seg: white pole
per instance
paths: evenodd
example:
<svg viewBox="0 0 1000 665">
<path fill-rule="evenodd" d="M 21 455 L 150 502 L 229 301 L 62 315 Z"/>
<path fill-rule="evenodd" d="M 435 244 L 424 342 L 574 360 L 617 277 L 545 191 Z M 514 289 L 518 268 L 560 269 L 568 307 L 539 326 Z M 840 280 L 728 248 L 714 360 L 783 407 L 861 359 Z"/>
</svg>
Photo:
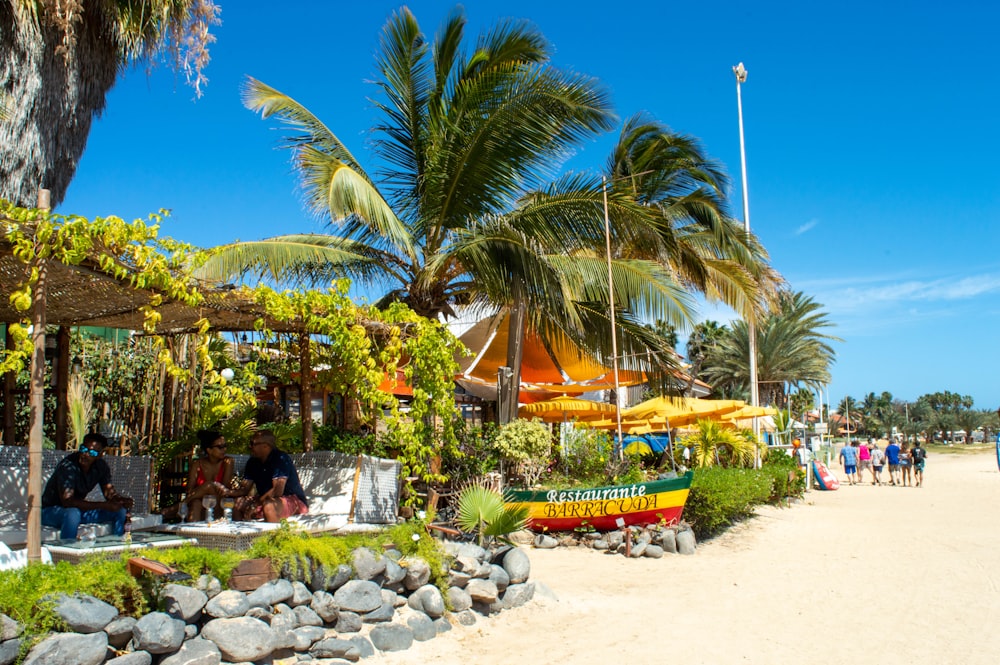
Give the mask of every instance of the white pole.
<svg viewBox="0 0 1000 665">
<path fill-rule="evenodd" d="M 617 343 L 614 290 L 613 281 L 609 214 L 607 192 L 607 178 L 602 176 L 602 182 L 606 244 L 606 252 L 608 271 L 609 299 L 612 343 L 612 355 L 616 405 L 616 417 L 618 440 L 616 447 L 616 455 L 620 460 L 623 456 L 623 440 L 620 409 L 621 403 Z"/>
<path fill-rule="evenodd" d="M 744 130 L 741 93 L 741 84 L 747 80 L 747 71 L 741 61 L 737 66 L 733 67 L 733 71 L 736 76 L 736 82 L 740 143 L 742 182 L 742 193 L 744 224 L 745 233 L 749 236 L 750 232 L 750 220 Z M 757 377 L 756 338 L 754 314 L 751 314 L 747 322 L 748 326 L 749 358 L 749 377 L 751 400 L 751 405 L 755 407 L 760 405 Z M 755 437 L 759 438 L 759 419 L 755 416 L 752 421 L 752 426 Z"/>
</svg>

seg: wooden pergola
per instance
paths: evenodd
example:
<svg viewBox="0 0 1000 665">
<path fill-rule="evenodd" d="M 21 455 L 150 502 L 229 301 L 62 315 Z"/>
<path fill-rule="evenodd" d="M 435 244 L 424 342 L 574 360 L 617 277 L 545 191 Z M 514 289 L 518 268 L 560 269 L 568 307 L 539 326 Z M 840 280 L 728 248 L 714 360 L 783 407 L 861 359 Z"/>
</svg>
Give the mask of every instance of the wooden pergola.
<svg viewBox="0 0 1000 665">
<path fill-rule="evenodd" d="M 8 324 L 21 322 L 25 316 L 11 305 L 10 297 L 33 267 L 38 268 L 39 276 L 34 288 L 31 315 L 33 350 L 31 361 L 28 509 L 28 557 L 30 561 L 39 561 L 41 548 L 41 464 L 43 432 L 45 350 L 45 326 L 58 326 L 56 393 L 57 398 L 56 427 L 57 444 L 64 447 L 67 433 L 67 393 L 69 374 L 69 328 L 76 326 L 95 326 L 133 330 L 143 330 L 144 315 L 140 308 L 162 298 L 156 309 L 161 317 L 156 333 L 165 336 L 196 333 L 201 320 L 208 319 L 213 330 L 221 332 L 239 332 L 253 329 L 256 321 L 263 319 L 267 328 L 273 332 L 299 334 L 301 339 L 300 403 L 310 404 L 311 396 L 308 333 L 300 321 L 280 321 L 268 316 L 264 308 L 244 293 L 229 286 L 197 285 L 204 299 L 196 306 L 173 300 L 155 290 L 135 288 L 131 282 L 132 273 L 118 277 L 101 268 L 96 260 L 87 259 L 73 265 L 50 259 L 40 259 L 29 266 L 13 255 L 13 246 L 0 235 L 0 323 L 7 323 L 6 349 L 14 347 Z M 14 445 L 14 374 L 9 372 L 3 376 L 3 445 Z M 312 441 L 312 419 L 303 417 L 303 443 L 308 451 Z M 41 190 L 38 209 L 48 209 L 48 193 Z M 21 230 L 29 234 L 32 229 L 24 224 Z"/>
</svg>

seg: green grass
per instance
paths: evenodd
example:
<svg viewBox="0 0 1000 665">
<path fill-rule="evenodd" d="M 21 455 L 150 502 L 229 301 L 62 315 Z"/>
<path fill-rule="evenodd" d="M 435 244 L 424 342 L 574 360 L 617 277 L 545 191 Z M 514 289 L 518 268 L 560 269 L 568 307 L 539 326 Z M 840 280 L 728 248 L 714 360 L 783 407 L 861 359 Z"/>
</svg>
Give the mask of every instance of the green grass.
<svg viewBox="0 0 1000 665">
<path fill-rule="evenodd" d="M 995 443 L 990 442 L 988 443 L 974 443 L 970 444 L 956 443 L 952 445 L 937 443 L 931 443 L 924 446 L 929 455 L 941 454 L 950 455 L 969 455 L 991 453 L 995 452 Z"/>
</svg>

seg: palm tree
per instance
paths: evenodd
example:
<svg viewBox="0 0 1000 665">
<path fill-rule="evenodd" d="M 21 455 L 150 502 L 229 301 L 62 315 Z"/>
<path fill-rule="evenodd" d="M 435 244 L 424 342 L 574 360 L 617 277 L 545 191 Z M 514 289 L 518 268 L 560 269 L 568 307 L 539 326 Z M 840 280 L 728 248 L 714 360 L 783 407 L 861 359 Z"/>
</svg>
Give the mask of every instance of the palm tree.
<svg viewBox="0 0 1000 665">
<path fill-rule="evenodd" d="M 215 40 L 208 29 L 218 22 L 218 8 L 212 0 L 143 0 L 43 2 L 36 0 L 11 0 L 0 4 L 0 79 L 7 82 L 6 94 L 19 102 L 8 106 L 6 122 L 0 123 L 0 197 L 22 207 L 33 207 L 38 188 L 49 188 L 53 207 L 63 199 L 84 150 L 93 118 L 103 111 L 107 93 L 129 65 L 167 55 L 178 69 L 186 71 L 197 92 L 205 80 L 201 72 L 208 62 L 207 45 Z"/>
<path fill-rule="evenodd" d="M 253 272 L 274 278 L 319 283 L 343 276 L 387 293 L 379 304 L 400 300 L 424 316 L 452 315 L 456 306 L 473 305 L 512 310 L 508 365 L 519 372 L 516 348 L 527 326 L 551 341 L 558 332 L 578 345 L 610 359 L 609 291 L 604 257 L 603 184 L 596 175 L 568 174 L 547 182 L 565 155 L 582 141 L 611 128 L 613 116 L 606 96 L 594 80 L 550 66 L 544 38 L 526 22 L 504 22 L 480 37 L 473 49 L 462 51 L 465 20 L 459 9 L 450 14 L 429 45 L 410 11 L 403 8 L 385 26 L 377 64 L 383 97 L 374 103 L 384 116 L 373 144 L 379 170 L 368 172 L 326 125 L 294 99 L 252 78 L 245 91 L 245 104 L 265 117 L 277 116 L 294 131 L 288 140 L 310 209 L 330 222 L 332 234 L 291 235 L 224 246 L 204 268 L 204 276 L 223 280 Z M 641 237 L 653 242 L 645 252 L 618 250 L 613 262 L 616 310 L 622 356 L 650 361 L 665 374 L 676 365 L 675 356 L 660 337 L 640 323 L 643 318 L 680 326 L 688 321 L 691 303 L 686 287 L 666 261 L 666 242 L 649 231 L 654 228 L 667 238 L 667 214 L 616 185 L 609 194 L 615 247 L 634 248 Z M 754 284 L 744 289 L 749 300 L 757 296 Z"/>
<path fill-rule="evenodd" d="M 758 381 L 761 387 L 761 403 L 784 407 L 787 386 L 803 386 L 815 388 L 830 382 L 829 369 L 835 355 L 828 342 L 841 340 L 820 331 L 832 325 L 820 310 L 820 305 L 801 292 L 781 292 L 776 309 L 758 321 L 757 330 Z M 710 355 L 706 362 L 706 377 L 717 388 L 748 392 L 749 378 L 749 348 L 748 329 L 745 320 L 734 321 L 729 332 Z"/>
</svg>

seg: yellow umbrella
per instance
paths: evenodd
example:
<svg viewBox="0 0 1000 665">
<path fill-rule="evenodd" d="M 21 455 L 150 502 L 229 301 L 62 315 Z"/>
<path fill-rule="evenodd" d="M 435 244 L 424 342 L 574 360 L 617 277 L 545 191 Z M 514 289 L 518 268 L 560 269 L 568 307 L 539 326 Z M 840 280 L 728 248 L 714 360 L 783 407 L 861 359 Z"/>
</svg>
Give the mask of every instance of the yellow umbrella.
<svg viewBox="0 0 1000 665">
<path fill-rule="evenodd" d="M 610 414 L 615 414 L 615 405 L 571 397 L 563 396 L 548 400 L 524 405 L 519 408 L 518 413 L 519 417 L 526 418 L 536 417 L 546 422 L 561 422 L 569 418 L 575 418 L 581 420 L 606 417 Z"/>
<path fill-rule="evenodd" d="M 679 426 L 683 420 L 692 422 L 699 417 L 707 417 L 711 414 L 719 415 L 735 411 L 746 405 L 744 401 L 736 400 L 706 400 L 691 398 L 680 398 L 658 397 L 646 401 L 622 411 L 623 419 L 636 420 L 668 421 L 673 426 Z"/>
<path fill-rule="evenodd" d="M 774 416 L 777 412 L 777 408 L 766 406 L 759 406 L 755 407 L 751 405 L 747 405 L 737 410 L 723 414 L 718 418 L 721 420 L 740 420 L 749 418 L 769 416 Z"/>
</svg>

